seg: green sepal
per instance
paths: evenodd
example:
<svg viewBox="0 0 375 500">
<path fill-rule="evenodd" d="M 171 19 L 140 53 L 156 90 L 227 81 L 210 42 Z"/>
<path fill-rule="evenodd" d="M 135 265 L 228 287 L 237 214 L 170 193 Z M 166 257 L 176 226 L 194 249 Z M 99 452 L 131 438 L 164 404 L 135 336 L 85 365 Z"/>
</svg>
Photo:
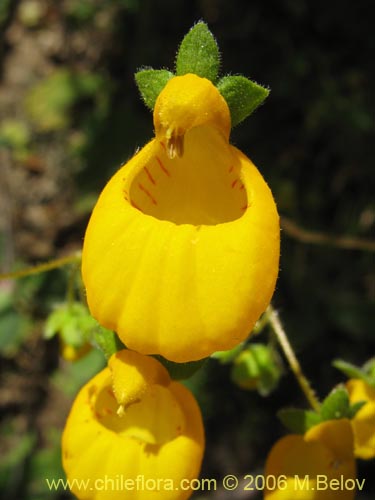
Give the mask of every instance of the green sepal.
<svg viewBox="0 0 375 500">
<path fill-rule="evenodd" d="M 278 417 L 284 425 L 287 428 L 294 433 L 303 434 L 313 427 L 317 425 L 322 422 L 321 416 L 317 412 L 310 410 L 296 409 L 283 409 L 278 411 L 277 414 Z"/>
<path fill-rule="evenodd" d="M 220 56 L 218 46 L 214 37 L 204 22 L 199 22 L 192 27 L 183 40 L 178 51 L 176 61 L 176 74 L 179 76 L 192 73 L 216 83 L 220 64 Z"/>
<path fill-rule="evenodd" d="M 155 103 L 158 96 L 165 86 L 168 81 L 174 76 L 172 72 L 164 69 L 159 70 L 151 69 L 144 69 L 135 73 L 135 80 L 141 95 L 147 107 L 152 110 L 154 109 Z"/>
<path fill-rule="evenodd" d="M 233 362 L 236 357 L 241 353 L 244 348 L 244 343 L 242 342 L 232 349 L 225 351 L 217 351 L 211 355 L 211 358 L 218 360 L 221 364 L 227 364 Z"/>
<path fill-rule="evenodd" d="M 102 351 L 104 355 L 107 360 L 115 353 L 121 350 L 126 349 L 126 347 L 121 341 L 116 333 L 110 330 L 104 328 L 97 324 L 97 327 L 94 331 L 91 340 L 94 345 L 100 350 Z"/>
<path fill-rule="evenodd" d="M 374 360 L 369 360 L 363 367 L 359 367 L 350 363 L 340 359 L 337 359 L 333 361 L 332 365 L 343 373 L 349 378 L 354 379 L 360 379 L 369 384 L 370 385 L 375 386 L 375 373 L 372 373 L 372 370 L 375 370 L 372 365 L 373 363 L 375 366 Z"/>
<path fill-rule="evenodd" d="M 170 361 L 159 355 L 152 356 L 159 361 L 168 371 L 170 376 L 174 380 L 184 380 L 190 377 L 206 363 L 207 358 L 201 359 L 201 360 L 184 363 L 178 363 Z"/>
<path fill-rule="evenodd" d="M 348 418 L 351 419 L 353 419 L 358 412 L 358 411 L 368 402 L 364 400 L 351 404 L 349 410 L 349 414 Z"/>
<path fill-rule="evenodd" d="M 218 82 L 217 87 L 219 91 L 226 101 L 228 105 L 231 115 L 232 127 L 237 125 L 246 118 L 266 99 L 269 94 L 269 90 L 243 76 L 225 76 Z"/>
<path fill-rule="evenodd" d="M 351 412 L 350 408 L 350 404 L 348 392 L 345 387 L 341 386 L 336 387 L 338 388 L 334 388 L 324 400 L 321 405 L 320 412 L 323 421 L 336 419 L 349 418 Z"/>
</svg>

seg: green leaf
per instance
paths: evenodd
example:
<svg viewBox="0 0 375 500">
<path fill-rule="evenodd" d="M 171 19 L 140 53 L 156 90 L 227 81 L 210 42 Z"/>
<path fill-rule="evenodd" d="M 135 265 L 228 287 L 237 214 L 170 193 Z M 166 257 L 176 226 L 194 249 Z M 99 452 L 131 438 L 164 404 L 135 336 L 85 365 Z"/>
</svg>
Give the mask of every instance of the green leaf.
<svg viewBox="0 0 375 500">
<path fill-rule="evenodd" d="M 347 390 L 343 386 L 339 386 L 331 391 L 331 393 L 326 397 L 321 406 L 321 416 L 323 421 L 344 418 L 350 418 L 350 405 L 349 396 Z"/>
<path fill-rule="evenodd" d="M 193 26 L 184 38 L 177 53 L 176 64 L 176 74 L 180 76 L 185 74 L 192 73 L 212 81 L 214 84 L 217 80 L 220 62 L 219 50 L 215 39 L 204 22 L 200 22 Z"/>
<path fill-rule="evenodd" d="M 184 363 L 177 363 L 166 359 L 159 355 L 155 355 L 154 357 L 168 370 L 169 374 L 173 380 L 183 380 L 189 378 L 205 364 L 207 358 L 201 359 L 201 360 Z"/>
<path fill-rule="evenodd" d="M 139 71 L 135 74 L 135 80 L 141 95 L 147 107 L 153 110 L 155 105 L 156 100 L 158 96 L 165 86 L 168 81 L 174 76 L 170 71 L 166 70 L 143 69 Z"/>
<path fill-rule="evenodd" d="M 321 418 L 319 414 L 315 412 L 310 410 L 296 409 L 281 409 L 277 414 L 278 417 L 285 426 L 291 431 L 298 434 L 303 434 L 313 427 L 321 422 Z"/>
<path fill-rule="evenodd" d="M 259 85 L 243 76 L 224 76 L 218 83 L 217 87 L 221 94 L 227 102 L 231 115 L 232 127 L 238 124 L 250 115 L 266 98 L 269 94 L 269 90 Z"/>
</svg>

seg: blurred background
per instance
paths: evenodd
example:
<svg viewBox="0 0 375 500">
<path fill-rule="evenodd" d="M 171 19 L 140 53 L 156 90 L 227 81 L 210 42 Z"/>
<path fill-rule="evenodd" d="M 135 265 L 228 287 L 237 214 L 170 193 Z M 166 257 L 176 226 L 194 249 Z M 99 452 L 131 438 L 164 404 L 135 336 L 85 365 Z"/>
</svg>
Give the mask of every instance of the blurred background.
<svg viewBox="0 0 375 500">
<path fill-rule="evenodd" d="M 1 273 L 80 250 L 88 217 L 100 190 L 116 169 L 153 136 L 152 116 L 140 99 L 132 76 L 139 67 L 172 68 L 176 51 L 184 35 L 196 21 L 203 19 L 217 38 L 222 54 L 221 74 L 243 74 L 272 89 L 266 103 L 232 132 L 232 142 L 249 156 L 258 167 L 274 192 L 283 224 L 280 274 L 273 304 L 279 310 L 287 332 L 306 373 L 321 399 L 345 377 L 332 367 L 332 360 L 339 357 L 359 365 L 375 355 L 374 302 L 375 297 L 374 254 L 360 242 L 374 238 L 375 211 L 374 186 L 375 34 L 370 13 L 372 0 L 329 2 L 321 0 L 196 0 L 186 1 L 158 0 L 0 0 L 0 247 Z M 104 364 L 104 357 L 95 349 L 74 364 L 60 358 L 58 339 L 43 340 L 45 320 L 54 305 L 64 300 L 69 276 L 64 268 L 17 281 L 0 281 L 0 497 L 5 499 L 32 500 L 71 498 L 67 491 L 48 492 L 44 478 L 64 477 L 60 462 L 60 434 L 73 398 L 79 387 Z M 227 474 L 261 473 L 265 458 L 273 443 L 286 432 L 275 413 L 284 406 L 307 406 L 294 379 L 284 362 L 284 373 L 276 389 L 265 398 L 256 391 L 245 391 L 231 381 L 230 367 L 211 360 L 189 382 L 203 409 L 208 443 L 201 477 L 223 478 Z M 358 476 L 366 479 L 365 491 L 357 496 L 363 500 L 375 497 L 374 461 L 359 462 Z M 260 496 L 217 492 L 196 495 L 205 498 L 260 498 Z"/>
</svg>

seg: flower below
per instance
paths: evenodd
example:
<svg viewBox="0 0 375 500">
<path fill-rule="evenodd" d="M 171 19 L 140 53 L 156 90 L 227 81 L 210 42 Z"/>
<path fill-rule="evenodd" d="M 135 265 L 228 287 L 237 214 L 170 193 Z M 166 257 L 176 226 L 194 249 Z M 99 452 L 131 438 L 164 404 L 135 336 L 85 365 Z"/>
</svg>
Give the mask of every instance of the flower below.
<svg viewBox="0 0 375 500">
<path fill-rule="evenodd" d="M 371 386 L 362 380 L 358 379 L 351 379 L 346 384 L 349 395 L 350 402 L 353 404 L 361 401 L 365 402 L 364 406 L 359 410 L 351 421 L 354 434 L 355 454 L 358 458 L 367 459 L 371 459 L 375 457 L 375 388 Z"/>
<path fill-rule="evenodd" d="M 129 351 L 120 351 L 111 358 L 109 365 L 83 387 L 75 400 L 65 427 L 62 440 L 63 464 L 68 479 L 73 485 L 72 491 L 79 499 L 102 500 L 142 499 L 181 500 L 188 499 L 192 492 L 178 489 L 182 480 L 188 481 L 198 477 L 204 448 L 203 425 L 199 408 L 191 393 L 183 385 L 172 381 L 164 367 L 157 360 Z M 90 480 L 88 488 L 79 488 L 79 480 Z M 133 481 L 134 487 L 126 489 L 125 479 Z M 107 481 L 107 487 L 103 487 L 105 478 L 113 478 Z M 142 484 L 136 482 L 140 475 L 143 479 Z"/>
<path fill-rule="evenodd" d="M 353 451 L 353 433 L 348 419 L 326 421 L 313 427 L 303 435 L 292 434 L 280 439 L 273 447 L 268 456 L 265 468 L 265 475 L 276 479 L 275 488 L 264 491 L 264 499 L 269 500 L 354 500 L 357 485 L 356 478 L 356 469 Z M 267 481 L 267 485 L 273 483 Z"/>
<path fill-rule="evenodd" d="M 104 189 L 92 214 L 85 236 L 82 261 L 82 273 L 91 314 L 105 327 L 116 331 L 127 347 L 144 354 L 159 354 L 175 362 L 193 361 L 209 356 L 215 351 L 231 349 L 247 337 L 259 317 L 270 302 L 278 273 L 279 251 L 279 218 L 271 192 L 259 172 L 249 159 L 229 143 L 230 115 L 227 104 L 215 86 L 204 78 L 188 74 L 170 79 L 157 99 L 154 112 L 155 138 L 115 174 Z"/>
</svg>

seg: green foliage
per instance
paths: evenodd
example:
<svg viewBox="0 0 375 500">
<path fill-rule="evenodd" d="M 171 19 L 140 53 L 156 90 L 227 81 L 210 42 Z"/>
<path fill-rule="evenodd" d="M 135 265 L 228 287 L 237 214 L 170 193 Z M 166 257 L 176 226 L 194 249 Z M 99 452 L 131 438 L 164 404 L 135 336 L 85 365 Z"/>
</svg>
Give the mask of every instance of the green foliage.
<svg viewBox="0 0 375 500">
<path fill-rule="evenodd" d="M 184 38 L 177 53 L 176 64 L 176 72 L 177 76 L 192 73 L 209 80 L 215 83 L 217 79 L 220 63 L 220 56 L 218 47 L 215 39 L 204 22 L 200 22 L 194 25 Z"/>
<path fill-rule="evenodd" d="M 232 123 L 232 127 L 237 125 L 250 115 L 267 97 L 269 94 L 269 90 L 242 76 L 225 76 L 217 84 L 218 89 L 226 101 L 230 110 Z"/>
<path fill-rule="evenodd" d="M 74 72 L 66 68 L 56 71 L 33 87 L 26 96 L 25 107 L 31 119 L 40 132 L 45 132 L 56 131 L 67 128 L 71 124 L 73 105 L 77 103 L 80 99 L 89 97 L 94 99 L 98 99 L 100 95 L 100 90 L 103 85 L 103 80 L 101 76 L 97 74 Z"/>
<path fill-rule="evenodd" d="M 148 108 L 152 110 L 154 109 L 155 103 L 158 96 L 165 86 L 169 79 L 173 77 L 173 73 L 167 70 L 144 69 L 139 71 L 135 74 L 135 78 L 138 88 L 145 103 Z"/>
<path fill-rule="evenodd" d="M 14 119 L 5 119 L 2 123 L 0 127 L 0 146 L 6 146 L 10 148 L 14 153 L 16 159 L 22 159 L 26 157 L 29 152 L 29 149 L 31 137 L 31 133 L 29 129 L 24 122 Z"/>
<path fill-rule="evenodd" d="M 82 303 L 76 302 L 71 303 L 65 303 L 58 306 L 48 317 L 45 324 L 44 337 L 48 339 L 52 338 L 54 335 L 59 334 L 64 342 L 71 346 L 79 348 L 85 343 L 90 340 L 93 331 L 98 328 L 98 324 L 90 314 L 87 308 Z"/>
<path fill-rule="evenodd" d="M 291 431 L 295 433 L 303 434 L 316 425 L 322 422 L 332 420 L 345 418 L 350 419 L 354 418 L 356 414 L 366 402 L 362 401 L 352 404 L 350 404 L 348 392 L 344 386 L 338 386 L 331 391 L 322 403 L 319 412 L 301 409 L 283 409 L 278 411 L 277 415 L 283 424 Z"/>
</svg>

